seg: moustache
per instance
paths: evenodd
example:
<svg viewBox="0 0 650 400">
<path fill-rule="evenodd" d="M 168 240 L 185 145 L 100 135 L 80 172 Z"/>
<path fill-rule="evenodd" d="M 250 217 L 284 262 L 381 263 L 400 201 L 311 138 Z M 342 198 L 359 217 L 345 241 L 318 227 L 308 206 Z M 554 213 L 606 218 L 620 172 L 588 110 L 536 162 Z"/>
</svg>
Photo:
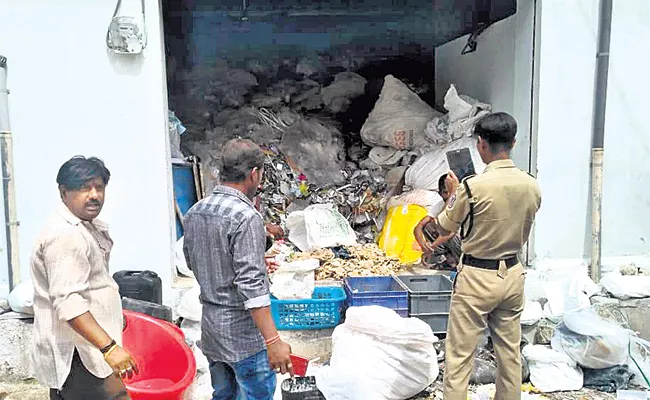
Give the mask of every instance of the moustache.
<svg viewBox="0 0 650 400">
<path fill-rule="evenodd" d="M 102 204 L 98 201 L 90 201 L 86 203 L 86 206 L 93 206 L 100 207 L 101 205 Z"/>
</svg>

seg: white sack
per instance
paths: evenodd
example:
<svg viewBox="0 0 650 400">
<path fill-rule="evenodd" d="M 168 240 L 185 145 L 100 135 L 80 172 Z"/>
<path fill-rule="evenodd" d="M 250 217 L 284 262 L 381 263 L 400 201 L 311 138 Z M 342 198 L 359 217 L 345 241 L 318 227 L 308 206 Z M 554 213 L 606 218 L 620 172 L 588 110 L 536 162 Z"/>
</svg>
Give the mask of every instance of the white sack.
<svg viewBox="0 0 650 400">
<path fill-rule="evenodd" d="M 197 322 L 201 322 L 202 312 L 202 306 L 199 298 L 200 294 L 200 288 L 197 283 L 196 285 L 184 293 L 178 306 L 176 312 L 182 317 L 188 320 Z"/>
<path fill-rule="evenodd" d="M 308 259 L 286 263 L 282 263 L 271 277 L 271 285 L 270 290 L 272 295 L 281 300 L 292 299 L 311 299 L 314 290 L 315 282 L 315 276 L 314 272 L 320 265 L 319 259 Z"/>
<path fill-rule="evenodd" d="M 184 241 L 184 235 L 176 242 L 174 249 L 174 255 L 175 265 L 178 272 L 183 275 L 189 277 L 194 277 L 193 273 L 187 265 L 187 261 L 185 257 L 183 249 Z"/>
<path fill-rule="evenodd" d="M 628 358 L 628 350 L 631 332 L 607 321 L 600 317 L 592 307 L 588 307 L 575 311 L 571 311 L 564 314 L 564 322 L 557 326 L 551 342 L 553 349 L 563 351 L 581 366 L 593 369 L 602 369 L 625 364 Z"/>
<path fill-rule="evenodd" d="M 444 144 L 472 134 L 474 127 L 479 120 L 490 113 L 491 107 L 489 104 L 481 103 L 476 100 L 464 95 L 459 95 L 454 84 L 452 84 L 446 94 L 444 100 L 444 106 L 448 113 L 440 117 L 435 117 L 428 123 L 425 131 L 425 135 L 428 140 L 436 144 Z"/>
<path fill-rule="evenodd" d="M 527 345 L 522 349 L 522 354 L 529 364 L 531 383 L 542 392 L 571 391 L 579 390 L 583 387 L 584 377 L 582 370 L 577 366 L 576 362 L 567 355 L 560 351 L 556 351 L 545 346 L 537 345 Z"/>
<path fill-rule="evenodd" d="M 360 133 L 363 140 L 366 144 L 373 146 L 384 146 L 402 150 L 416 149 L 428 144 L 424 134 L 428 122 L 437 115 L 441 115 L 425 102 L 405 84 L 391 75 L 387 75 L 384 80 L 384 84 L 378 100 L 365 122 Z"/>
<path fill-rule="evenodd" d="M 438 341 L 428 324 L 416 318 L 402 318 L 394 310 L 377 306 L 352 307 L 347 310 L 345 322 L 334 330 L 332 337 L 332 355 L 329 367 L 320 368 L 315 372 L 318 388 L 328 400 L 402 400 L 415 396 L 435 381 L 439 373 L 437 357 L 433 344 Z"/>
<path fill-rule="evenodd" d="M 526 301 L 521 317 L 521 325 L 529 326 L 537 323 L 540 319 L 544 318 L 544 315 L 542 307 L 540 302 L 535 301 Z"/>
<path fill-rule="evenodd" d="M 483 163 L 476 147 L 477 140 L 473 137 L 464 137 L 423 155 L 415 161 L 411 167 L 407 170 L 405 177 L 405 184 L 413 189 L 438 190 L 438 181 L 441 176 L 449 172 L 450 169 L 447 160 L 446 154 L 448 151 L 455 150 L 467 147 L 469 149 L 476 173 L 480 173 L 484 170 L 486 165 Z"/>
<path fill-rule="evenodd" d="M 7 299 L 10 307 L 12 311 L 30 315 L 34 315 L 33 305 L 34 291 L 33 283 L 30 279 L 19 284 L 12 290 Z"/>
<path fill-rule="evenodd" d="M 601 290 L 587 275 L 577 274 L 570 280 L 559 281 L 544 283 L 545 298 L 549 301 L 544 305 L 544 316 L 554 322 L 560 322 L 565 313 L 579 310 L 591 306 L 590 297 Z"/>
<path fill-rule="evenodd" d="M 356 244 L 356 234 L 345 217 L 338 212 L 334 205 L 330 204 L 317 204 L 307 207 L 305 210 L 293 212 L 288 216 L 286 224 L 289 230 L 289 240 L 294 244 L 302 251 L 308 251 L 341 245 L 352 245 Z"/>
<path fill-rule="evenodd" d="M 605 289 L 615 297 L 619 299 L 641 298 L 650 297 L 650 276 L 644 275 L 622 275 L 618 270 L 604 275 L 600 282 Z"/>
<path fill-rule="evenodd" d="M 411 205 L 417 205 L 427 209 L 427 212 L 432 216 L 437 217 L 443 209 L 445 205 L 445 203 L 441 196 L 436 191 L 417 189 L 402 194 L 398 196 L 391 197 L 387 202 L 386 209 L 389 210 L 396 206 Z"/>
</svg>

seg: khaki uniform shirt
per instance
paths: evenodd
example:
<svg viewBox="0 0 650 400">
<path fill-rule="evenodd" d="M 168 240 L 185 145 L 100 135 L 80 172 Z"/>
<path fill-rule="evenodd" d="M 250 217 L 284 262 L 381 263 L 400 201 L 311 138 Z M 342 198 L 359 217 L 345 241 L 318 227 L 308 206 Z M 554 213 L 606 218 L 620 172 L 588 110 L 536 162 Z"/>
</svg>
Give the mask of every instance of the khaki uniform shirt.
<svg viewBox="0 0 650 400">
<path fill-rule="evenodd" d="M 43 384 L 54 389 L 61 389 L 70 372 L 73 355 L 76 348 L 85 367 L 94 375 L 100 378 L 107 378 L 112 372 L 100 351 L 69 327 L 68 321 L 89 311 L 108 334 L 121 345 L 123 316 L 118 286 L 109 274 L 108 264 L 110 251 L 113 243 L 108 233 L 107 225 L 96 219 L 91 222 L 83 221 L 73 215 L 62 203 L 57 212 L 52 215 L 37 240 L 31 259 L 31 273 L 34 286 L 34 349 L 32 356 L 36 378 Z"/>
<path fill-rule="evenodd" d="M 469 234 L 462 242 L 463 252 L 477 258 L 498 260 L 515 256 L 527 241 L 537 212 L 541 204 L 541 194 L 536 179 L 517 168 L 511 160 L 498 160 L 489 164 L 483 173 L 467 179 L 473 199 L 469 199 L 464 184 L 461 183 L 447 206 L 438 217 L 438 222 L 443 229 L 456 232 L 470 211 L 470 200 L 475 201 L 473 226 Z"/>
</svg>

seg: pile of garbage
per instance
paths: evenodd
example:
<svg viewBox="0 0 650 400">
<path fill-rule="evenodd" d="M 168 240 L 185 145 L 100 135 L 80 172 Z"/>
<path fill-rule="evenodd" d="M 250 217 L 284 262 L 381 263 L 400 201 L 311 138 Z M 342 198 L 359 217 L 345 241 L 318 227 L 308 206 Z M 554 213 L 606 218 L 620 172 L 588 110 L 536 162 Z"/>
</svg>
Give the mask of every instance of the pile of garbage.
<svg viewBox="0 0 650 400">
<path fill-rule="evenodd" d="M 316 259 L 320 261 L 320 268 L 316 270 L 316 280 L 342 280 L 346 277 L 375 276 L 385 276 L 392 275 L 401 270 L 402 266 L 397 259 L 387 257 L 383 251 L 375 244 L 365 244 L 367 245 L 344 246 L 322 249 L 309 252 L 296 253 L 290 260 L 294 261 L 312 259 Z"/>
<path fill-rule="evenodd" d="M 458 94 L 453 84 L 445 98 L 446 115 L 432 108 L 405 82 L 389 74 L 384 77 L 381 91 L 369 115 L 354 115 L 353 102 L 362 96 L 369 96 L 369 83 L 366 78 L 350 70 L 334 73 L 316 60 L 305 59 L 297 60 L 284 59 L 266 62 L 254 61 L 235 65 L 224 60 L 179 72 L 178 79 L 185 90 L 177 91 L 170 100 L 174 113 L 170 113 L 170 135 L 182 133 L 180 149 L 186 156 L 193 155 L 200 158 L 205 192 L 209 193 L 219 180 L 220 149 L 227 140 L 237 137 L 247 138 L 262 146 L 267 156 L 260 208 L 267 222 L 285 225 L 292 213 L 304 211 L 308 206 L 327 204 L 334 206 L 355 232 L 357 243 L 374 243 L 382 229 L 390 197 L 401 194 L 403 189 L 437 192 L 439 178 L 448 171 L 446 151 L 469 146 L 478 172 L 484 167 L 475 150 L 475 140 L 471 135 L 474 123 L 492 110 L 489 105 Z M 357 132 L 344 131 L 351 125 L 344 122 L 352 116 L 364 122 Z"/>
<path fill-rule="evenodd" d="M 609 293 L 621 293 L 626 299 L 629 294 L 637 296 L 644 292 L 650 295 L 643 286 L 650 287 L 642 282 L 644 276 L 625 276 L 625 269 L 607 274 L 602 278 L 602 288 L 588 278 L 586 268 L 576 274 L 575 268 L 566 273 L 567 277 L 548 276 L 560 274 L 553 271 L 535 271 L 532 282 L 527 282 L 526 293 L 527 301 L 522 317 L 522 333 L 528 344 L 523 347 L 522 354 L 528 362 L 530 370 L 530 381 L 539 389 L 546 393 L 580 390 L 584 387 L 608 393 L 637 388 L 648 388 L 650 373 L 650 343 L 640 338 L 629 328 L 627 317 L 614 307 L 609 307 L 595 300 Z M 622 288 L 634 280 L 627 293 L 622 294 Z"/>
</svg>

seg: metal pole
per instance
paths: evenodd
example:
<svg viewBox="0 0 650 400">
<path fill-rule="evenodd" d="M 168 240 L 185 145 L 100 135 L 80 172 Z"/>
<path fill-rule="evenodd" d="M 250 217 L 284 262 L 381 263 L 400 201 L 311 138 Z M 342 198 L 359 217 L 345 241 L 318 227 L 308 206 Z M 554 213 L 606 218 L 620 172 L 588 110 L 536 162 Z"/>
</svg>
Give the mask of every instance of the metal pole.
<svg viewBox="0 0 650 400">
<path fill-rule="evenodd" d="M 7 61 L 6 57 L 0 56 L 0 153 L 1 161 L 2 185 L 4 200 L 4 214 L 6 226 L 7 254 L 7 258 L 9 271 L 9 288 L 11 290 L 20 283 L 20 271 L 18 251 L 18 224 L 16 210 L 15 191 L 13 169 L 12 139 L 9 121 L 8 99 L 9 91 L 7 88 Z"/>
<path fill-rule="evenodd" d="M 591 278 L 596 282 L 600 281 L 601 269 L 602 241 L 602 190 L 604 143 L 604 134 L 606 110 L 610 45 L 612 12 L 612 0 L 601 0 L 599 8 L 598 41 L 598 48 L 596 58 L 596 69 L 594 99 L 594 106 L 592 126 L 592 140 L 591 169 L 592 185 L 591 192 L 592 204 L 591 261 L 589 270 Z"/>
</svg>

